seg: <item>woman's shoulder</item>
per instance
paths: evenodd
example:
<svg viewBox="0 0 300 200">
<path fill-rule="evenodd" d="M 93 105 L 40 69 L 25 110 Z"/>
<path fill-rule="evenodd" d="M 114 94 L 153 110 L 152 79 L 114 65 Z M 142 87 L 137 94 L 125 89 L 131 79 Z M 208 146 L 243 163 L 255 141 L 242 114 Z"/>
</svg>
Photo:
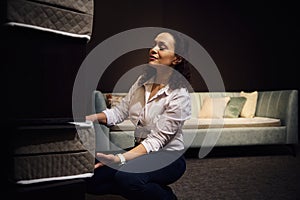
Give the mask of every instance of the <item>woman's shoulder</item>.
<svg viewBox="0 0 300 200">
<path fill-rule="evenodd" d="M 136 90 L 142 86 L 144 84 L 140 82 L 142 82 L 142 77 L 143 79 L 142 75 L 139 75 L 136 79 L 134 83 L 132 85 L 129 91 L 129 92 L 132 91 L 132 92 Z"/>
<path fill-rule="evenodd" d="M 181 87 L 179 88 L 171 89 L 171 92 L 175 94 L 189 95 L 190 92 L 189 92 L 187 88 L 183 87 Z"/>
<path fill-rule="evenodd" d="M 190 93 L 187 88 L 181 87 L 182 88 L 171 89 L 170 93 L 173 98 L 178 98 L 182 97 L 180 98 L 190 99 Z"/>
</svg>

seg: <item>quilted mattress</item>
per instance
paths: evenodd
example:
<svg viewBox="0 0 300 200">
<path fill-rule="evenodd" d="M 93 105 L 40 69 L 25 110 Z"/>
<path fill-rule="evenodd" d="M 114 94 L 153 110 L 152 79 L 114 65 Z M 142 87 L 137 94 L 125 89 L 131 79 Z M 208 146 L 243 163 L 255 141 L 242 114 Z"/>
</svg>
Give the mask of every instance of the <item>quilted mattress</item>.
<svg viewBox="0 0 300 200">
<path fill-rule="evenodd" d="M 52 125 L 26 125 L 17 127 L 11 142 L 12 146 L 11 151 L 12 154 L 11 159 L 12 170 L 10 176 L 12 182 L 20 184 L 26 184 L 49 181 L 89 177 L 93 175 L 95 159 L 95 133 L 92 123 L 76 123 L 78 124 L 64 123 L 66 124 Z"/>
<path fill-rule="evenodd" d="M 6 24 L 13 26 L 18 26 L 36 29 L 65 35 L 73 37 L 90 39 L 92 33 L 93 17 L 94 7 L 93 0 L 7 0 L 6 19 Z"/>
</svg>

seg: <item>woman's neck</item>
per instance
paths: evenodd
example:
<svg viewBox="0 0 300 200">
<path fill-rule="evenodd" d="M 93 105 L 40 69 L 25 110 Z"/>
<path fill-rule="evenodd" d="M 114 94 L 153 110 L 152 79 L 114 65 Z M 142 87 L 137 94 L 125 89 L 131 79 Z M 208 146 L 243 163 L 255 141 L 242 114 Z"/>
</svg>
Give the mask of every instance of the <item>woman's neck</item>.
<svg viewBox="0 0 300 200">
<path fill-rule="evenodd" d="M 168 83 L 171 76 L 173 72 L 173 69 L 172 70 L 171 68 L 167 70 L 165 69 L 160 70 L 158 68 L 157 71 L 155 79 L 155 83 L 157 84 L 161 84 L 166 85 Z"/>
</svg>

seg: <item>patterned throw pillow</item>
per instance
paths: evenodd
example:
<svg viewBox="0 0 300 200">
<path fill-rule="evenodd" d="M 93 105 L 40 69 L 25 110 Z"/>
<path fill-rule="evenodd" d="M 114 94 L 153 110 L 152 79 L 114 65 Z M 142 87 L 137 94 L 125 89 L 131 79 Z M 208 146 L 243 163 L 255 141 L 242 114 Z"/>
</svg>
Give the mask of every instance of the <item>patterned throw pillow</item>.
<svg viewBox="0 0 300 200">
<path fill-rule="evenodd" d="M 239 117 L 243 107 L 247 99 L 245 98 L 247 97 L 230 97 L 230 100 L 227 105 L 225 109 L 224 116 L 224 118 L 237 118 Z"/>
</svg>

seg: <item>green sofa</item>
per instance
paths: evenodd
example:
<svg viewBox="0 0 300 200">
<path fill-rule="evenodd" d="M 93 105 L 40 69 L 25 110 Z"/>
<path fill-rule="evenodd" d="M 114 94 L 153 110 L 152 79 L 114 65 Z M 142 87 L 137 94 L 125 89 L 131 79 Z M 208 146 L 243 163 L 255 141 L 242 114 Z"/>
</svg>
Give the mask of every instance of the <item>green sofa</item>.
<svg viewBox="0 0 300 200">
<path fill-rule="evenodd" d="M 187 120 L 183 128 L 184 137 L 186 148 L 194 147 L 198 148 L 207 147 L 211 149 L 215 146 L 230 146 L 253 145 L 294 144 L 298 143 L 298 90 L 280 90 L 276 91 L 258 91 L 257 104 L 256 103 L 255 117 L 251 119 L 247 119 L 240 117 L 237 119 L 231 119 L 217 120 L 218 126 L 214 126 L 214 119 L 210 120 L 209 126 L 203 126 L 203 121 L 210 119 L 198 119 L 198 111 L 201 107 L 203 103 L 203 99 L 208 96 L 213 97 L 219 97 L 224 96 L 235 97 L 240 96 L 240 92 L 195 92 L 191 93 L 192 105 L 192 116 L 190 120 Z M 121 149 L 125 149 L 134 145 L 134 127 L 130 120 L 125 120 L 123 123 L 110 127 L 96 123 L 95 124 L 97 143 L 96 142 L 97 151 L 113 151 Z M 99 112 L 107 107 L 107 93 L 104 94 L 99 91 L 94 91 L 93 96 L 93 112 Z M 109 95 L 123 96 L 127 94 L 126 93 L 114 93 Z M 231 121 L 234 122 L 232 126 Z"/>
</svg>

